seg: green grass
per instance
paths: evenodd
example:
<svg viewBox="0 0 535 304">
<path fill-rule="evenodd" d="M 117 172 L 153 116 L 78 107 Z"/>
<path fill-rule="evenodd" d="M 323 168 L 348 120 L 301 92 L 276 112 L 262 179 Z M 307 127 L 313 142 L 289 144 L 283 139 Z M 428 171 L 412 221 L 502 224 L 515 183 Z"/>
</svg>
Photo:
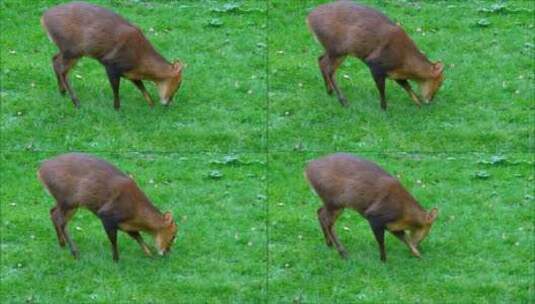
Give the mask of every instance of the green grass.
<svg viewBox="0 0 535 304">
<path fill-rule="evenodd" d="M 179 58 L 187 64 L 183 85 L 168 109 L 158 104 L 151 110 L 131 83 L 123 81 L 121 88 L 122 106 L 120 112 L 113 111 L 111 90 L 103 67 L 94 60 L 83 58 L 69 76 L 82 105 L 75 110 L 69 98 L 59 95 L 50 60 L 57 50 L 38 24 L 42 12 L 61 1 L 0 1 L 0 283 L 1 303 L 356 303 L 531 303 L 535 301 L 534 197 L 535 161 L 534 153 L 535 5 L 532 1 L 471 1 L 363 0 L 399 22 L 431 60 L 442 60 L 446 65 L 444 84 L 432 104 L 417 108 L 403 90 L 389 80 L 387 84 L 388 111 L 380 111 L 378 93 L 366 66 L 356 58 L 348 58 L 337 73 L 338 84 L 352 105 L 343 109 L 334 96 L 327 96 L 316 60 L 323 51 L 304 24 L 307 13 L 322 1 L 237 1 L 225 0 L 181 1 L 105 0 L 93 1 L 120 13 L 141 28 L 156 48 L 169 60 Z M 58 246 L 48 211 L 55 204 L 36 179 L 36 171 L 43 160 L 68 151 L 83 151 L 109 160 L 133 177 L 161 211 L 173 211 L 180 231 L 170 256 L 149 258 L 129 236 L 119 233 L 120 263 L 112 263 L 110 244 L 98 219 L 88 211 L 79 211 L 68 227 L 82 254 L 78 262 Z M 423 259 L 411 258 L 407 248 L 389 235 L 386 239 L 388 262 L 380 263 L 377 246 L 368 225 L 356 212 L 346 211 L 337 224 L 337 233 L 351 256 L 346 262 L 325 245 L 315 212 L 322 205 L 302 176 L 307 160 L 337 151 L 347 151 L 373 160 L 397 176 L 425 208 L 439 207 L 439 218 L 422 246 Z M 157 97 L 155 86 L 147 84 L 151 96 Z"/>
</svg>

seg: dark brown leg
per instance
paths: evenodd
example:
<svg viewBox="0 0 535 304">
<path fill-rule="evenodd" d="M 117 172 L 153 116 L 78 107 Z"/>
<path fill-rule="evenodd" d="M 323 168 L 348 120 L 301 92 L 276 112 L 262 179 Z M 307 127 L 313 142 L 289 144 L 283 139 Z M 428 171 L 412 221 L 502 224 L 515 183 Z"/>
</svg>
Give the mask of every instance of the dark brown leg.
<svg viewBox="0 0 535 304">
<path fill-rule="evenodd" d="M 119 228 L 118 224 L 123 222 L 125 218 L 125 212 L 117 209 L 116 205 L 122 205 L 122 203 L 118 203 L 115 201 L 111 201 L 103 205 L 98 211 L 97 216 L 101 219 L 104 228 L 106 232 L 111 243 L 113 256 L 113 260 L 117 263 L 119 259 L 119 255 L 117 247 L 117 232 Z M 114 199 L 122 199 L 121 193 Z"/>
<path fill-rule="evenodd" d="M 367 62 L 367 64 L 370 69 L 372 75 L 380 94 L 380 105 L 382 109 L 382 110 L 386 110 L 387 106 L 387 105 L 385 97 L 385 87 L 386 73 L 384 69 L 380 66 L 372 61 Z"/>
<path fill-rule="evenodd" d="M 335 78 L 335 73 L 340 64 L 342 63 L 345 58 L 344 56 L 340 57 L 333 56 L 328 54 L 325 54 L 319 58 L 319 63 L 322 74 L 326 83 L 328 93 L 331 94 L 333 89 L 336 94 L 338 99 L 342 106 L 347 107 L 349 104 L 346 98 L 339 89 L 336 83 Z"/>
<path fill-rule="evenodd" d="M 406 80 L 401 80 L 397 79 L 396 81 L 409 95 L 414 102 L 419 106 L 421 106 L 421 102 L 420 99 L 415 93 L 412 89 L 410 83 Z"/>
<path fill-rule="evenodd" d="M 75 107 L 79 107 L 79 101 L 77 97 L 72 89 L 68 80 L 67 75 L 70 70 L 77 62 L 78 58 L 65 59 L 63 54 L 59 54 L 53 57 L 53 64 L 56 75 L 58 77 L 60 84 L 60 94 L 63 90 L 67 90 Z"/>
<path fill-rule="evenodd" d="M 110 84 L 112 88 L 114 97 L 114 106 L 115 110 L 119 110 L 120 108 L 120 102 L 119 93 L 120 81 L 121 73 L 111 66 L 106 66 L 106 70 Z"/>
<path fill-rule="evenodd" d="M 107 218 L 102 218 L 101 217 L 104 228 L 111 243 L 113 256 L 113 261 L 118 263 L 119 257 L 117 246 L 117 225 L 113 220 L 105 219 Z"/>
<path fill-rule="evenodd" d="M 134 239 L 135 239 L 147 256 L 151 256 L 152 255 L 150 250 L 144 241 L 140 233 L 136 231 L 129 231 L 128 234 L 130 236 Z"/>
<path fill-rule="evenodd" d="M 379 246 L 380 256 L 381 261 L 386 262 L 386 254 L 385 250 L 384 241 L 385 226 L 383 222 L 372 218 L 373 219 L 369 219 L 369 222 L 377 242 Z"/>
<path fill-rule="evenodd" d="M 131 80 L 134 84 L 141 92 L 143 95 L 145 100 L 146 100 L 150 107 L 152 107 L 154 106 L 154 102 L 153 102 L 144 85 L 142 81 L 140 80 Z"/>
</svg>

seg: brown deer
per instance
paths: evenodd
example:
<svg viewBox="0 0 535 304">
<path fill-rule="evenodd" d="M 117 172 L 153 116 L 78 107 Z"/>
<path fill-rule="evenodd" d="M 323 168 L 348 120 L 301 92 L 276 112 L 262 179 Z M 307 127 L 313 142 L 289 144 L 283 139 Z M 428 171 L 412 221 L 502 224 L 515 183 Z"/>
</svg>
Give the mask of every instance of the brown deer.
<svg viewBox="0 0 535 304">
<path fill-rule="evenodd" d="M 386 262 L 386 254 L 384 244 L 384 234 L 386 229 L 408 246 L 414 256 L 421 257 L 417 247 L 430 231 L 431 227 L 437 216 L 438 211 L 435 207 L 429 212 L 423 209 L 417 201 L 404 188 L 397 179 L 390 175 L 379 166 L 369 161 L 347 154 L 338 153 L 314 160 L 309 163 L 305 171 L 305 175 L 312 187 L 322 200 L 325 205 L 317 210 L 319 221 L 328 247 L 334 244 L 341 257 L 347 258 L 347 251 L 338 239 L 333 227 L 337 219 L 345 208 L 351 208 L 368 220 L 379 246 L 381 260 Z M 404 232 L 409 231 L 410 235 Z"/>
<path fill-rule="evenodd" d="M 369 68 L 380 94 L 380 104 L 382 109 L 386 111 L 387 106 L 385 95 L 385 78 L 394 79 L 410 96 L 419 107 L 421 103 L 420 98 L 414 93 L 408 80 L 413 80 L 420 85 L 421 93 L 426 103 L 432 100 L 444 80 L 443 71 L 444 65 L 440 62 L 430 62 L 425 55 L 420 52 L 415 44 L 400 26 L 395 24 L 383 14 L 374 9 L 345 0 L 317 6 L 308 16 L 307 22 L 309 27 L 326 51 L 318 60 L 321 72 L 325 82 L 328 94 L 332 95 L 333 89 L 343 107 L 350 105 L 338 87 L 334 76 L 337 69 L 349 54 L 362 60 Z"/>
<path fill-rule="evenodd" d="M 113 12 L 104 8 L 83 2 L 73 2 L 52 7 L 43 14 L 41 22 L 49 37 L 59 47 L 59 53 L 52 57 L 53 68 L 56 75 L 60 93 L 63 95 L 68 92 L 75 107 L 79 107 L 79 101 L 71 87 L 67 78 L 67 74 L 80 58 L 86 56 L 96 59 L 105 67 L 114 95 L 114 109 L 120 109 L 119 89 L 121 76 L 127 78 L 139 89 L 150 106 L 153 106 L 153 102 L 141 80 L 151 80 L 157 85 L 162 105 L 169 105 L 175 93 L 181 85 L 183 64 L 178 61 L 171 64 L 157 52 L 143 34 L 141 30 Z"/>
<path fill-rule="evenodd" d="M 176 235 L 177 227 L 170 212 L 162 214 L 151 202 L 133 180 L 109 163 L 103 160 L 85 154 L 75 153 L 69 153 L 44 161 L 38 172 L 38 177 L 44 186 L 55 199 L 57 204 L 49 211 L 61 248 L 67 243 L 73 256 L 78 259 L 79 254 L 76 246 L 70 237 L 66 228 L 68 222 L 79 208 L 85 208 L 91 211 L 101 220 L 112 246 L 113 260 L 118 262 L 119 256 L 117 246 L 117 231 L 120 230 L 125 232 L 139 243 L 146 255 L 151 255 L 151 251 L 143 240 L 140 231 L 148 232 L 154 236 L 159 255 L 168 253 Z"/>
</svg>

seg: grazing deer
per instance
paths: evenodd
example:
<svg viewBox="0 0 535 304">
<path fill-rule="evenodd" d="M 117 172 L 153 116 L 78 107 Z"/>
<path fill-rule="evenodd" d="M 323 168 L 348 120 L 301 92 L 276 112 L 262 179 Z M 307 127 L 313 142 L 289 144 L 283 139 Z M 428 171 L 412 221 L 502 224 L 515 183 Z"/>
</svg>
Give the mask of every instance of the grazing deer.
<svg viewBox="0 0 535 304">
<path fill-rule="evenodd" d="M 420 85 L 421 93 L 426 103 L 431 101 L 443 82 L 443 73 L 444 65 L 440 62 L 430 62 L 425 55 L 420 52 L 415 44 L 400 26 L 396 25 L 383 14 L 374 9 L 348 1 L 337 1 L 332 3 L 321 5 L 314 9 L 308 16 L 308 26 L 325 49 L 325 53 L 318 58 L 321 72 L 325 82 L 328 94 L 331 95 L 334 90 L 342 106 L 349 106 L 348 101 L 337 86 L 334 75 L 337 69 L 346 57 L 350 55 L 361 59 L 369 68 L 380 94 L 380 104 L 382 109 L 386 111 L 387 106 L 385 95 L 385 78 L 394 79 L 410 96 L 419 107 L 421 103 L 420 98 L 414 93 L 408 80 L 414 80 Z"/>
<path fill-rule="evenodd" d="M 369 161 L 347 154 L 338 153 L 314 160 L 309 163 L 305 171 L 305 175 L 312 187 L 322 200 L 324 206 L 318 209 L 317 214 L 327 244 L 330 248 L 334 244 L 341 257 L 347 258 L 347 251 L 339 241 L 333 228 L 336 221 L 345 208 L 353 209 L 368 220 L 379 246 L 381 260 L 386 262 L 386 254 L 384 244 L 384 234 L 386 229 L 408 246 L 414 256 L 421 257 L 417 247 L 427 235 L 438 214 L 438 210 L 434 208 L 429 212 L 423 209 L 417 201 L 404 188 L 397 179 L 390 175 L 379 166 Z M 410 236 L 404 232 L 409 230 Z"/>
<path fill-rule="evenodd" d="M 153 106 L 153 102 L 141 80 L 151 80 L 157 85 L 162 105 L 168 105 L 181 84 L 183 64 L 179 62 L 170 63 L 156 51 L 144 35 L 141 30 L 110 10 L 94 5 L 82 2 L 73 2 L 52 7 L 43 14 L 41 22 L 49 37 L 59 47 L 59 53 L 52 57 L 53 68 L 57 78 L 60 93 L 63 95 L 68 92 L 75 107 L 79 107 L 79 101 L 71 87 L 67 78 L 67 74 L 80 58 L 86 56 L 96 59 L 105 67 L 114 95 L 114 109 L 120 109 L 119 89 L 121 76 L 129 79 L 139 89 L 150 106 Z"/>
<path fill-rule="evenodd" d="M 153 235 L 160 255 L 168 253 L 178 230 L 170 211 L 162 214 L 151 202 L 133 180 L 109 163 L 103 160 L 85 154 L 75 153 L 68 153 L 43 162 L 38 172 L 38 177 L 44 186 L 55 199 L 57 204 L 49 211 L 61 248 L 67 243 L 73 256 L 78 259 L 78 250 L 68 233 L 66 227 L 68 222 L 79 208 L 86 208 L 100 218 L 111 243 L 114 261 L 118 261 L 119 257 L 117 246 L 117 231 L 122 230 L 135 239 L 147 255 L 151 255 L 150 250 L 143 240 L 140 231 L 148 232 Z"/>
</svg>

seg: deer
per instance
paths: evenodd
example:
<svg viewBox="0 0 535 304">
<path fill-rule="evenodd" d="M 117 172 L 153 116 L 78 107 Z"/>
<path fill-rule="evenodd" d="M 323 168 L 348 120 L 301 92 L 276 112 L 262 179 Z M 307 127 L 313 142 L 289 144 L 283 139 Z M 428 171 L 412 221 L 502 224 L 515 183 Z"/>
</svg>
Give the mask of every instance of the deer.
<svg viewBox="0 0 535 304">
<path fill-rule="evenodd" d="M 81 57 L 89 57 L 97 60 L 104 66 L 113 92 L 114 101 L 113 105 L 116 110 L 120 109 L 119 87 L 121 78 L 125 78 L 131 81 L 142 94 L 149 106 L 153 107 L 154 103 L 146 89 L 143 80 L 148 80 L 154 82 L 159 90 L 160 102 L 164 105 L 169 105 L 182 82 L 182 71 L 184 66 L 179 59 L 171 63 L 156 51 L 140 29 L 119 15 L 105 8 L 82 2 L 72 2 L 52 7 L 45 11 L 41 19 L 41 23 L 49 38 L 58 47 L 59 52 L 52 57 L 52 65 L 56 76 L 60 94 L 64 96 L 67 91 L 76 109 L 80 104 L 79 100 L 71 87 L 67 75 Z"/>
<path fill-rule="evenodd" d="M 157 249 L 160 255 L 168 254 L 177 234 L 177 226 L 170 212 L 161 213 L 131 178 L 116 167 L 106 161 L 87 154 L 77 153 L 67 153 L 45 161 L 41 165 L 37 173 L 38 178 L 49 194 L 54 197 L 56 204 L 50 211 L 50 216 L 57 235 L 60 247 L 64 247 L 67 242 L 71 253 L 78 260 L 79 252 L 76 245 L 67 231 L 67 225 L 76 212 L 80 208 L 88 209 L 100 219 L 111 244 L 113 256 L 113 261 L 118 262 L 119 254 L 117 247 L 117 231 L 124 231 L 137 242 L 147 256 L 152 256 L 151 251 L 141 236 L 140 231 L 146 232 L 154 236 Z"/>
<path fill-rule="evenodd" d="M 387 110 L 387 102 L 385 96 L 385 83 L 387 78 L 395 80 L 408 94 L 417 106 L 421 106 L 422 100 L 413 90 L 408 80 L 414 81 L 419 85 L 424 103 L 431 102 L 444 81 L 443 73 L 444 65 L 441 61 L 432 62 L 421 52 L 404 30 L 379 11 L 366 6 L 357 4 L 351 1 L 344 0 L 321 5 L 311 11 L 307 18 L 308 27 L 323 47 L 325 52 L 317 59 L 329 96 L 334 91 L 341 105 L 345 107 L 349 106 L 347 99 L 338 87 L 335 77 L 336 71 L 348 55 L 357 57 L 367 65 L 370 71 L 380 95 L 380 106 L 382 110 Z"/>
<path fill-rule="evenodd" d="M 306 167 L 305 176 L 315 193 L 321 198 L 324 205 L 317 210 L 317 216 L 328 248 L 334 246 L 342 258 L 348 258 L 348 252 L 340 242 L 335 232 L 334 227 L 336 221 L 346 208 L 353 209 L 368 221 L 379 247 L 381 261 L 386 262 L 386 254 L 384 242 L 385 231 L 392 233 L 395 237 L 407 245 L 413 256 L 422 257 L 417 247 L 425 239 L 438 215 L 438 211 L 436 207 L 427 212 L 401 184 L 398 180 L 375 163 L 359 157 L 344 153 L 336 153 L 310 161 Z"/>
</svg>

